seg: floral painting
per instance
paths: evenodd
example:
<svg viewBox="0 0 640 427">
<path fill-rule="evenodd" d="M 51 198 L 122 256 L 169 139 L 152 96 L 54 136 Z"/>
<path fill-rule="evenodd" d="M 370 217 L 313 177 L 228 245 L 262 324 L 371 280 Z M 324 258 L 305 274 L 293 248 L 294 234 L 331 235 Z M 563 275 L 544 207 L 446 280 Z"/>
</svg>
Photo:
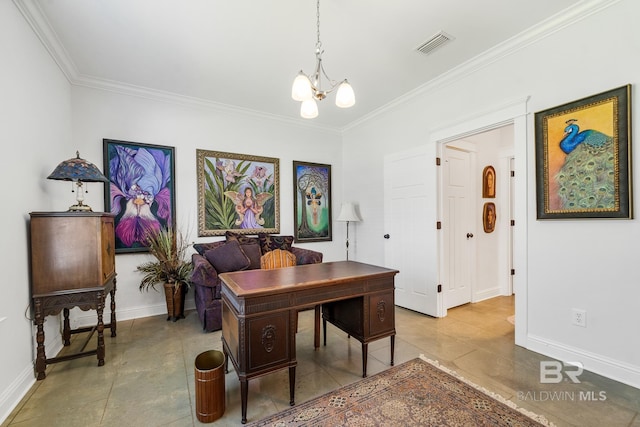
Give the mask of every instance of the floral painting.
<svg viewBox="0 0 640 427">
<path fill-rule="evenodd" d="M 279 159 L 204 150 L 198 149 L 197 154 L 198 188 L 198 236 L 224 235 L 229 229 L 241 234 L 279 233 Z"/>
<path fill-rule="evenodd" d="M 536 167 L 538 219 L 582 218 L 632 218 L 631 204 L 630 109 L 631 85 L 621 87 L 543 111 L 535 113 L 536 135 Z"/>
<path fill-rule="evenodd" d="M 157 231 L 163 228 L 175 226 L 175 155 L 173 147 L 104 139 L 103 144 L 105 174 L 110 182 L 109 191 L 105 193 L 105 210 L 115 215 L 115 249 L 116 253 L 149 251 L 145 241 L 145 234 L 151 231 Z"/>
<path fill-rule="evenodd" d="M 332 241 L 331 218 L 331 165 L 294 161 L 293 166 L 294 202 L 294 237 L 296 242 L 327 241 Z"/>
</svg>

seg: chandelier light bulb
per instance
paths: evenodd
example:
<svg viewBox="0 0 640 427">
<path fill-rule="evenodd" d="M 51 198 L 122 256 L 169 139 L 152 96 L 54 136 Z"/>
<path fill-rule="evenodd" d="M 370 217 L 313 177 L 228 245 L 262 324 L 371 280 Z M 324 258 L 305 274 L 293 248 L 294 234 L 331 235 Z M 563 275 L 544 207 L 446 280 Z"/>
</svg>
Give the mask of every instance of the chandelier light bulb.
<svg viewBox="0 0 640 427">
<path fill-rule="evenodd" d="M 300 111 L 301 117 L 308 119 L 312 119 L 318 117 L 318 109 L 316 101 L 313 99 L 309 99 L 302 101 Z"/>
<path fill-rule="evenodd" d="M 353 89 L 346 79 L 339 85 L 336 95 L 336 106 L 343 108 L 347 108 L 352 107 L 355 103 L 355 95 Z"/>
<path fill-rule="evenodd" d="M 294 80 L 292 87 L 292 98 L 297 101 L 303 101 L 310 100 L 312 97 L 311 83 L 308 77 L 301 70 Z"/>
</svg>

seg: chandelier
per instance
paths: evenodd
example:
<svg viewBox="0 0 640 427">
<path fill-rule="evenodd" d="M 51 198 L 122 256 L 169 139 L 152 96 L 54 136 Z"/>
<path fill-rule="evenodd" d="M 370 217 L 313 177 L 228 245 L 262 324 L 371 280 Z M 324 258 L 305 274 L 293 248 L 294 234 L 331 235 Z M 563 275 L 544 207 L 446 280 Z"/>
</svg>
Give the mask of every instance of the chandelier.
<svg viewBox="0 0 640 427">
<path fill-rule="evenodd" d="M 330 79 L 324 69 L 322 62 L 322 44 L 320 40 L 320 17 L 319 0 L 317 0 L 317 39 L 315 51 L 316 61 L 315 70 L 311 75 L 307 75 L 301 70 L 293 82 L 292 91 L 292 98 L 296 101 L 301 101 L 301 107 L 300 111 L 301 117 L 310 119 L 318 116 L 318 109 L 316 101 L 320 101 L 337 88 L 336 99 L 336 105 L 341 108 L 349 108 L 355 104 L 355 97 L 353 89 L 346 78 L 339 82 Z M 327 82 L 329 88 L 323 89 L 321 80 L 323 75 Z"/>
</svg>

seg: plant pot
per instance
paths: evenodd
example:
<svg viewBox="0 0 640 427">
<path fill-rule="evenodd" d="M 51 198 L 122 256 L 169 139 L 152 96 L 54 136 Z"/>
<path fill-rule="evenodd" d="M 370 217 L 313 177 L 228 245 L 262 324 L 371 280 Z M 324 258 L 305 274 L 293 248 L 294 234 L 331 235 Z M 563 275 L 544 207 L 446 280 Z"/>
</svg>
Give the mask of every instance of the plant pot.
<svg viewBox="0 0 640 427">
<path fill-rule="evenodd" d="M 167 321 L 172 319 L 174 322 L 184 317 L 184 298 L 186 291 L 185 286 L 169 283 L 165 283 L 164 288 L 167 310 Z"/>
</svg>

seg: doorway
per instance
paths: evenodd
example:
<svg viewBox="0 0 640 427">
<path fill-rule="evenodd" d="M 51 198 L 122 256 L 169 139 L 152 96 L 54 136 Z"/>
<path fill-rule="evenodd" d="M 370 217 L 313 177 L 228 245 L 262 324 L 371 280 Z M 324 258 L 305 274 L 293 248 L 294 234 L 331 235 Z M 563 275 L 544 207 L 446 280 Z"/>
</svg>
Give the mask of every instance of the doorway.
<svg viewBox="0 0 640 427">
<path fill-rule="evenodd" d="M 512 252 L 511 238 L 512 210 L 512 187 L 511 183 L 514 136 L 513 124 L 498 127 L 467 135 L 462 138 L 440 143 L 442 162 L 440 183 L 442 223 L 442 263 L 441 276 L 443 291 L 443 306 L 448 309 L 467 303 L 473 303 L 500 296 L 512 295 L 511 278 Z M 483 175 L 488 168 L 495 172 L 495 186 L 491 192 L 483 191 Z"/>
<path fill-rule="evenodd" d="M 512 289 L 515 296 L 515 343 L 526 348 L 528 344 L 527 332 L 528 328 L 527 315 L 528 310 L 527 291 L 528 264 L 527 259 L 527 226 L 528 222 L 527 201 L 528 190 L 527 185 L 528 158 L 533 155 L 533 148 L 527 145 L 528 128 L 527 105 L 528 97 L 509 102 L 482 114 L 460 119 L 453 124 L 433 131 L 429 137 L 429 143 L 434 145 L 437 157 L 442 157 L 443 144 L 507 126 L 512 124 L 513 148 L 511 153 L 501 153 L 500 160 L 507 162 L 513 160 L 513 168 L 516 172 L 514 177 L 501 175 L 500 179 L 512 179 L 513 204 L 512 217 L 515 221 L 509 224 L 513 243 L 510 249 L 512 260 L 502 254 L 497 254 L 499 260 L 507 263 L 511 261 L 512 268 L 504 268 L 505 274 L 512 275 L 507 280 L 512 283 Z M 440 280 L 444 266 L 442 233 L 438 233 L 438 280 Z M 437 317 L 443 317 L 447 315 L 442 291 L 437 296 Z M 438 203 L 437 213 L 438 219 L 442 219 L 442 199 L 440 194 L 437 199 Z M 437 171 L 438 189 L 442 184 L 441 172 Z M 502 188 L 509 188 L 509 183 L 497 184 Z M 478 165 L 482 164 L 479 159 Z"/>
</svg>

